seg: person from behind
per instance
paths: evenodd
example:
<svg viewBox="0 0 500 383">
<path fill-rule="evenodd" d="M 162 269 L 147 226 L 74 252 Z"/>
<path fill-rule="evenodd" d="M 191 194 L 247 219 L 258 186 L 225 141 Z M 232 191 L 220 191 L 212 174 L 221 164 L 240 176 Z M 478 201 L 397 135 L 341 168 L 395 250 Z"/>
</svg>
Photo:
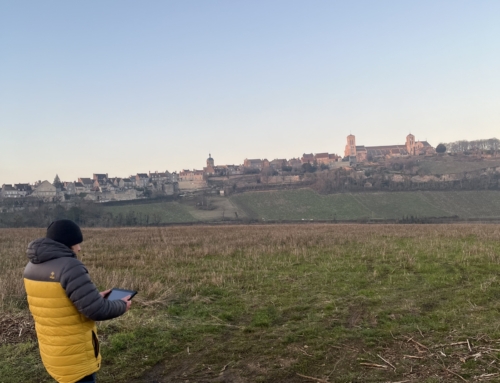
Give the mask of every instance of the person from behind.
<svg viewBox="0 0 500 383">
<path fill-rule="evenodd" d="M 48 373 L 59 383 L 95 382 L 95 374 L 101 366 L 101 358 L 95 321 L 107 320 L 123 315 L 131 306 L 130 296 L 120 300 L 108 301 L 105 297 L 110 290 L 99 292 L 92 281 L 83 263 L 77 259 L 77 254 L 81 249 L 80 245 L 83 240 L 83 235 L 78 225 L 70 220 L 60 220 L 50 223 L 45 237 L 34 240 L 28 245 L 27 254 L 29 261 L 24 271 L 24 282 L 30 311 L 34 319 L 41 358 Z"/>
</svg>

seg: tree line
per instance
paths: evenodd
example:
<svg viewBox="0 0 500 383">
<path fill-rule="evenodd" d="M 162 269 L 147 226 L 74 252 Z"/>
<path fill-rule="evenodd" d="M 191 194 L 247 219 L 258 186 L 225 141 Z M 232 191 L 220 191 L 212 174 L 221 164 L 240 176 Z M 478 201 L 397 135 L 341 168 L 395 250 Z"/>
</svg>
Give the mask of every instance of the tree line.
<svg viewBox="0 0 500 383">
<path fill-rule="evenodd" d="M 478 150 L 483 151 L 490 151 L 496 153 L 500 150 L 500 140 L 496 138 L 491 138 L 489 139 L 482 139 L 469 141 L 465 140 L 461 140 L 444 144 L 448 152 L 453 153 L 461 153 L 470 152 Z"/>
<path fill-rule="evenodd" d="M 325 194 L 347 192 L 388 191 L 444 190 L 496 190 L 500 189 L 500 173 L 481 174 L 481 175 L 473 173 L 475 172 L 463 173 L 462 178 L 449 181 L 412 181 L 412 175 L 405 175 L 403 181 L 394 181 L 383 168 L 367 170 L 362 173 L 342 168 L 326 172 L 319 172 L 308 176 L 307 178 L 311 183 L 310 187 L 320 193 Z"/>
<path fill-rule="evenodd" d="M 22 209 L 9 210 L 0 214 L 0 228 L 37 227 L 44 228 L 48 226 L 52 221 L 60 219 L 70 219 L 84 227 L 102 227 L 125 226 L 140 226 L 155 225 L 161 223 L 161 216 L 157 213 L 153 213 L 149 214 L 135 211 L 129 211 L 125 213 L 119 213 L 115 214 L 105 209 L 100 205 L 90 202 L 84 202 L 70 206 L 65 206 L 60 204 L 48 203 L 42 203 L 35 207 L 25 207 Z"/>
</svg>

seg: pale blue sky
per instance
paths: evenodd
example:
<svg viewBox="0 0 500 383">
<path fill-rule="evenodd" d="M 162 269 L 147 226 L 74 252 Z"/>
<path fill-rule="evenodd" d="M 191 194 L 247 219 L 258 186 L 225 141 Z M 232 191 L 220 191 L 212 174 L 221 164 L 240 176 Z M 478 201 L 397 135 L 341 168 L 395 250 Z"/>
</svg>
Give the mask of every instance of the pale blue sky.
<svg viewBox="0 0 500 383">
<path fill-rule="evenodd" d="M 500 1 L 311 1 L 238 1 L 49 1 L 0 0 L 0 183 L 29 182 L 47 179 L 52 181 L 57 172 L 63 181 L 90 176 L 95 172 L 124 177 L 139 172 L 202 168 L 210 150 L 217 164 L 240 164 L 244 158 L 290 158 L 306 152 L 334 152 L 342 155 L 347 134 L 354 133 L 359 144 L 372 145 L 403 143 L 408 131 L 436 146 L 441 141 L 500 137 Z"/>
</svg>

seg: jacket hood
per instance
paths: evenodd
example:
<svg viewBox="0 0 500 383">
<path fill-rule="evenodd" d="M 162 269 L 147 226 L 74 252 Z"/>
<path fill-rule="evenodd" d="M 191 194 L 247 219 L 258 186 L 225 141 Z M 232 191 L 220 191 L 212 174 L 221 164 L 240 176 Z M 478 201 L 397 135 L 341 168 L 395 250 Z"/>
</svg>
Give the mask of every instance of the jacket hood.
<svg viewBox="0 0 500 383">
<path fill-rule="evenodd" d="M 49 261 L 53 259 L 65 257 L 69 257 L 76 258 L 76 254 L 68 247 L 61 243 L 48 238 L 39 238 L 29 243 L 27 251 L 27 256 L 31 263 L 37 264 Z"/>
</svg>

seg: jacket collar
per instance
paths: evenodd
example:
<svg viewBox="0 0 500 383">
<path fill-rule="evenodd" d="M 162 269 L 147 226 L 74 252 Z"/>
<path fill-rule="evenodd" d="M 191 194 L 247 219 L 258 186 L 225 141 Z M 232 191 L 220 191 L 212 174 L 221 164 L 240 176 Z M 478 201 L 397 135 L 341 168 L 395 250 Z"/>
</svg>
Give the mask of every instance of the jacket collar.
<svg viewBox="0 0 500 383">
<path fill-rule="evenodd" d="M 56 258 L 69 257 L 76 258 L 76 254 L 69 248 L 63 244 L 48 238 L 40 238 L 31 242 L 28 246 L 27 252 L 27 256 L 30 261 L 35 264 L 46 262 Z"/>
</svg>

